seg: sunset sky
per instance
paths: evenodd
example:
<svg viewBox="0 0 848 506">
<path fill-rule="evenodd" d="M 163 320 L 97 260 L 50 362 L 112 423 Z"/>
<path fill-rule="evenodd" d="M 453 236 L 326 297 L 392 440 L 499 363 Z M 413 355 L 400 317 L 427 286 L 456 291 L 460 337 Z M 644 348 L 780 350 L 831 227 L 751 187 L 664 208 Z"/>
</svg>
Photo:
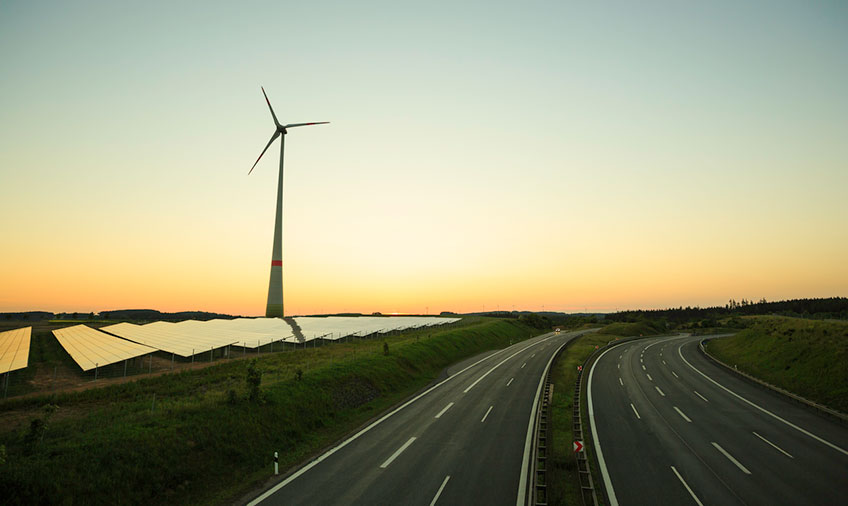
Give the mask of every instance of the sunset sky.
<svg viewBox="0 0 848 506">
<path fill-rule="evenodd" d="M 281 122 L 331 121 L 329 125 L 295 129 L 287 135 L 284 210 L 285 313 L 471 311 L 506 309 L 589 311 L 724 304 L 728 299 L 848 296 L 848 3 L 837 1 L 669 2 L 369 2 L 1 2 L 0 13 L 0 310 L 94 311 L 128 308 L 211 311 L 247 315 L 264 314 L 270 264 L 279 147 L 276 143 L 249 177 L 248 171 L 275 128 L 259 88 L 264 86 Z"/>
</svg>

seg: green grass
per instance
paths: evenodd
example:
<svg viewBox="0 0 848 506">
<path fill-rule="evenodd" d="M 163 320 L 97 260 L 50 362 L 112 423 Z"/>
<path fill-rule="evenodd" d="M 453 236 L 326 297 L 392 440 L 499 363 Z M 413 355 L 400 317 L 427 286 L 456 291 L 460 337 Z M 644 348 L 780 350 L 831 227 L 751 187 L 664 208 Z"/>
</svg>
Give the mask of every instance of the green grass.
<svg viewBox="0 0 848 506">
<path fill-rule="evenodd" d="M 706 349 L 723 362 L 774 385 L 813 401 L 848 414 L 848 322 L 842 321 L 814 320 L 784 317 L 752 317 L 748 328 L 733 336 L 709 341 Z"/>
<path fill-rule="evenodd" d="M 628 336 L 655 335 L 666 330 L 660 327 L 658 322 L 652 321 L 640 321 L 630 323 L 624 322 L 614 323 L 607 325 L 600 330 L 599 333 L 620 336 Z"/>
<path fill-rule="evenodd" d="M 0 443 L 7 447 L 7 462 L 0 467 L 0 484 L 6 504 L 70 502 L 84 504 L 229 503 L 268 480 L 272 473 L 272 453 L 279 450 L 281 471 L 290 468 L 433 381 L 443 368 L 462 359 L 540 333 L 515 321 L 468 317 L 454 328 L 418 330 L 381 339 L 331 344 L 317 348 L 260 355 L 256 360 L 263 373 L 261 390 L 264 402 L 254 403 L 247 401 L 246 370 L 250 360 L 231 360 L 209 367 L 59 395 L 12 399 L 0 404 Z M 32 418 L 44 418 L 40 407 L 49 402 L 59 405 L 39 443 L 27 445 L 25 436 Z M 383 354 L 383 342 L 389 344 L 389 355 Z M 303 371 L 302 380 L 295 379 L 297 369 Z"/>
</svg>

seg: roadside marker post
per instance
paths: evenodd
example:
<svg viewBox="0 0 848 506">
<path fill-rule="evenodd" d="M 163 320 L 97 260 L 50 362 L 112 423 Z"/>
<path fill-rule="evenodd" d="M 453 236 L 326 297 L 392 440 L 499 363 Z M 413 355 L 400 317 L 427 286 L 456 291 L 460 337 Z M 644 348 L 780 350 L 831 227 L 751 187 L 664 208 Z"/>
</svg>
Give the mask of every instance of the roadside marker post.
<svg viewBox="0 0 848 506">
<path fill-rule="evenodd" d="M 274 474 L 277 475 L 278 475 L 278 452 L 275 451 L 274 454 Z"/>
</svg>

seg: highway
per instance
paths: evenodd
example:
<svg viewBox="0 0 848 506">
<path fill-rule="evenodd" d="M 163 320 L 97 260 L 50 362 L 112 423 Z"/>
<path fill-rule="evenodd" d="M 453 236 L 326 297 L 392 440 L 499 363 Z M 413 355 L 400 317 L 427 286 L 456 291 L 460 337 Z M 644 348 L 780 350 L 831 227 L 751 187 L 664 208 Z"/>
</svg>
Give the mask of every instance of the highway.
<svg viewBox="0 0 848 506">
<path fill-rule="evenodd" d="M 749 383 L 705 358 L 698 349 L 699 337 L 649 338 L 615 346 L 604 352 L 589 370 L 590 421 L 602 476 L 594 478 L 598 488 L 605 488 L 611 505 L 697 504 L 712 505 L 761 504 L 777 505 L 844 504 L 848 495 L 848 431 L 844 426 L 778 394 Z"/>
<path fill-rule="evenodd" d="M 558 347 L 580 334 L 576 333 L 547 334 L 517 343 L 503 350 L 483 354 L 449 368 L 445 378 L 301 468 L 249 503 L 266 505 L 359 504 L 365 505 L 386 504 L 428 505 L 439 504 L 523 504 L 523 494 L 518 493 L 528 468 L 521 466 L 527 459 L 531 410 L 539 391 L 544 370 Z"/>
</svg>

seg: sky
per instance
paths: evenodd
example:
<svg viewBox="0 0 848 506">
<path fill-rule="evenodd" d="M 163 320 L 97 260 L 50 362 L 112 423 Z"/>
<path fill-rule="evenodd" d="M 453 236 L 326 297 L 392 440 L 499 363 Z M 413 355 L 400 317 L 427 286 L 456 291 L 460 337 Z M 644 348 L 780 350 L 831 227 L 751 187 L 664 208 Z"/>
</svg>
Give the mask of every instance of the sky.
<svg viewBox="0 0 848 506">
<path fill-rule="evenodd" d="M 275 143 L 249 177 L 248 171 L 275 129 L 259 87 L 264 85 L 281 123 L 331 121 L 329 125 L 292 129 L 286 137 L 284 208 L 284 299 L 287 314 L 512 310 L 600 311 L 724 304 L 729 300 L 848 296 L 848 3 L 783 1 L 423 2 L 115 2 L 4 1 L 0 11 L 0 310 L 94 311 L 129 308 L 263 315 L 270 267 L 279 149 Z"/>
</svg>

